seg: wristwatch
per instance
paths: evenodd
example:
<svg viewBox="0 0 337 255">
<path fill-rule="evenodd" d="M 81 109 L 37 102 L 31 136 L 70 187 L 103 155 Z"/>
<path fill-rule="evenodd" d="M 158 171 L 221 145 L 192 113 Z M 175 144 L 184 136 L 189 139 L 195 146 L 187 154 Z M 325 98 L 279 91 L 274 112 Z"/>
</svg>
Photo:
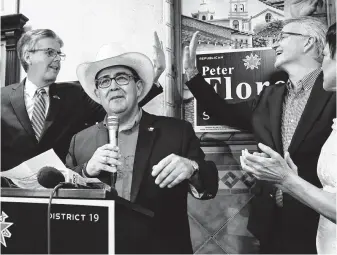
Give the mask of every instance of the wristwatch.
<svg viewBox="0 0 337 255">
<path fill-rule="evenodd" d="M 190 160 L 190 162 L 192 166 L 194 171 L 191 177 L 195 175 L 199 170 L 199 166 L 197 162 L 192 160 Z"/>
</svg>

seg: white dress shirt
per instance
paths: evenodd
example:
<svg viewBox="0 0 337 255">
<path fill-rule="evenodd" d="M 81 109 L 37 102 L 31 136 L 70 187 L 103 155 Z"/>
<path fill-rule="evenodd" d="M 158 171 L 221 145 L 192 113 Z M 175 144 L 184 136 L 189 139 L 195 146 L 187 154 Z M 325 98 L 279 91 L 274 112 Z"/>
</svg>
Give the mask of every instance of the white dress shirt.
<svg viewBox="0 0 337 255">
<path fill-rule="evenodd" d="M 32 119 L 33 112 L 34 108 L 34 105 L 36 97 L 36 92 L 38 88 L 35 84 L 33 84 L 27 77 L 26 79 L 24 91 L 24 99 L 27 112 L 30 120 Z M 45 97 L 46 104 L 45 115 L 46 117 L 48 112 L 50 103 L 49 94 L 49 86 L 45 86 L 44 88 L 46 92 Z"/>
</svg>

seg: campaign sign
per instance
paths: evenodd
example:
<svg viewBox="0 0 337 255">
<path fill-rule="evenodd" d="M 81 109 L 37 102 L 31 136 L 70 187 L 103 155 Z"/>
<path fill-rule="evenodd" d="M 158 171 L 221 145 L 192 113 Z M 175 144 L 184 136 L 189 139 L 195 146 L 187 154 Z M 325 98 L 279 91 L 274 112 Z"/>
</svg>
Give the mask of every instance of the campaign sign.
<svg viewBox="0 0 337 255">
<path fill-rule="evenodd" d="M 198 52 L 196 59 L 197 68 L 205 79 L 223 99 L 230 103 L 237 103 L 252 99 L 260 93 L 264 86 L 268 86 L 276 82 L 281 82 L 279 74 L 274 67 L 275 57 L 275 51 L 271 48 L 257 48 L 255 49 L 245 49 L 216 52 Z M 196 132 L 214 132 L 235 131 L 235 129 L 222 125 L 214 118 L 211 117 L 195 99 L 194 108 L 194 127 Z"/>
<path fill-rule="evenodd" d="M 51 242 L 50 249 L 52 254 L 114 254 L 114 201 L 94 200 L 54 199 L 51 209 L 50 218 L 50 232 Z M 1 228 L 1 233 L 0 237 L 2 254 L 47 254 L 48 250 L 47 243 L 47 210 L 49 199 L 45 198 L 30 198 L 8 197 L 1 197 L 1 214 L 0 218 Z"/>
</svg>

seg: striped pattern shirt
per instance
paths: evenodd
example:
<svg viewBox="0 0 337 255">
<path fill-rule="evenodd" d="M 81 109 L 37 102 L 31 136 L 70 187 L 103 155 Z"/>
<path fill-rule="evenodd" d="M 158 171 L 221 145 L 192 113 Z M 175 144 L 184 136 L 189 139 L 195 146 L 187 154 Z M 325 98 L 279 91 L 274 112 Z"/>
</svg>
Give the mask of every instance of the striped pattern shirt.
<svg viewBox="0 0 337 255">
<path fill-rule="evenodd" d="M 284 154 L 288 149 L 305 107 L 313 86 L 317 78 L 321 71 L 321 68 L 320 68 L 313 71 L 304 77 L 294 85 L 289 79 L 287 82 L 286 87 L 287 89 L 283 104 L 282 118 L 281 129 L 283 149 Z"/>
</svg>

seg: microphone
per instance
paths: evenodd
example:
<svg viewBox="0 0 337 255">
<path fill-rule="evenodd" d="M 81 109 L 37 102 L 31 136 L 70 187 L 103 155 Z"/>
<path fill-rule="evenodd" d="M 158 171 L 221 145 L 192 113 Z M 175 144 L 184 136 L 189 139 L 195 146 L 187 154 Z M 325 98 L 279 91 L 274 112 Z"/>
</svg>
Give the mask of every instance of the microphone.
<svg viewBox="0 0 337 255">
<path fill-rule="evenodd" d="M 119 120 L 118 116 L 113 115 L 109 115 L 107 118 L 107 126 L 108 130 L 109 142 L 111 145 L 118 146 L 118 134 L 119 124 Z M 115 187 L 115 186 L 117 178 L 117 170 L 116 166 L 112 166 L 113 168 L 113 172 L 111 176 L 111 185 L 114 189 Z"/>
<path fill-rule="evenodd" d="M 62 182 L 65 182 L 65 178 L 63 174 L 58 170 L 53 167 L 51 167 L 45 166 L 47 167 L 43 167 L 38 171 L 37 176 L 38 183 L 42 186 L 46 188 L 53 188 Z"/>
<path fill-rule="evenodd" d="M 47 167 L 42 167 L 39 171 L 37 175 L 37 179 L 40 185 L 46 188 L 53 188 L 59 184 L 59 183 L 63 183 L 68 184 L 65 188 L 89 188 L 84 178 L 77 173 L 69 169 L 66 169 L 65 173 L 65 177 L 62 172 L 55 168 L 54 167 L 46 166 Z"/>
</svg>

